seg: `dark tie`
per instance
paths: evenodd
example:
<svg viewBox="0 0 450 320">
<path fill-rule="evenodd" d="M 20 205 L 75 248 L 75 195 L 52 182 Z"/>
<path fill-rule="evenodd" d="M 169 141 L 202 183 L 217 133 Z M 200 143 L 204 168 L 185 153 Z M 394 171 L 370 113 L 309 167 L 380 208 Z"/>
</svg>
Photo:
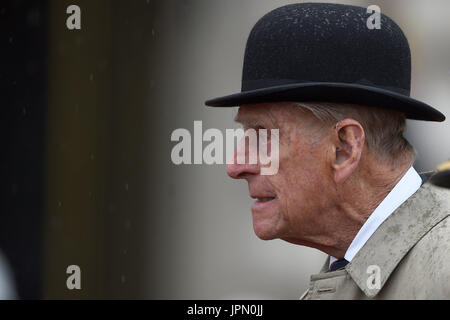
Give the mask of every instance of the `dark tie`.
<svg viewBox="0 0 450 320">
<path fill-rule="evenodd" d="M 343 268 L 349 263 L 347 260 L 343 259 L 340 259 L 335 261 L 330 265 L 329 270 L 328 272 L 332 272 Z"/>
</svg>

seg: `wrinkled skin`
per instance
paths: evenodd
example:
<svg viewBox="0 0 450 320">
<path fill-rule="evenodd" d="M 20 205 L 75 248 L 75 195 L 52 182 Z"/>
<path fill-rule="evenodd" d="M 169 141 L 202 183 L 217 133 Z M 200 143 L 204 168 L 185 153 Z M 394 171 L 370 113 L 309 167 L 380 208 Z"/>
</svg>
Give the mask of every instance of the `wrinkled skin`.
<svg viewBox="0 0 450 320">
<path fill-rule="evenodd" d="M 351 241 L 370 214 L 392 188 L 412 163 L 406 162 L 394 170 L 373 157 L 367 149 L 364 138 L 364 130 L 356 120 L 345 119 L 335 124 L 328 125 L 321 122 L 310 112 L 286 103 L 266 103 L 262 104 L 241 106 L 236 119 L 245 129 L 279 129 L 280 134 L 279 147 L 279 169 L 276 175 L 260 175 L 260 164 L 228 164 L 227 174 L 234 179 L 245 179 L 248 184 L 250 197 L 258 199 L 252 207 L 253 228 L 257 236 L 264 240 L 269 240 L 279 238 L 292 243 L 313 247 L 339 258 L 343 257 Z"/>
</svg>

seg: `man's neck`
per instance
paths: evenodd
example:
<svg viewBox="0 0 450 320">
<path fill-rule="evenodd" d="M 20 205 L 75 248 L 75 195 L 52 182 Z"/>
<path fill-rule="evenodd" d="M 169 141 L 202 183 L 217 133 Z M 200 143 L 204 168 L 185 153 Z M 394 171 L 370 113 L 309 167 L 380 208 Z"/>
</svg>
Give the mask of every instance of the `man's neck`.
<svg viewBox="0 0 450 320">
<path fill-rule="evenodd" d="M 344 258 L 346 252 L 356 235 L 367 220 L 374 211 L 398 183 L 412 165 L 408 163 L 400 168 L 395 169 L 381 168 L 383 167 L 373 168 L 362 176 L 356 177 L 343 188 L 337 197 L 338 201 L 335 209 L 339 212 L 332 215 L 335 219 L 332 223 L 333 230 L 330 230 L 330 237 L 325 243 L 314 246 L 318 249 L 326 253 L 339 259 Z"/>
</svg>

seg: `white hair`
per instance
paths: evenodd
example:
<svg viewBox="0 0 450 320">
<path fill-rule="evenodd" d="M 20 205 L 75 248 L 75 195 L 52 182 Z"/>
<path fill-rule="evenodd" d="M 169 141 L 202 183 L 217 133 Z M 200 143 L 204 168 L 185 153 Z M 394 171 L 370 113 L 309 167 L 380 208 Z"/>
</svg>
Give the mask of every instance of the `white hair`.
<svg viewBox="0 0 450 320">
<path fill-rule="evenodd" d="M 291 102 L 296 106 L 309 110 L 320 122 L 327 124 L 335 123 L 346 118 L 351 118 L 359 122 L 364 130 L 366 143 L 368 148 L 378 159 L 391 162 L 395 166 L 397 160 L 408 158 L 412 163 L 416 156 L 416 150 L 407 140 L 404 136 L 404 132 L 406 127 L 406 116 L 401 112 L 373 107 L 351 104 L 320 102 Z"/>
</svg>

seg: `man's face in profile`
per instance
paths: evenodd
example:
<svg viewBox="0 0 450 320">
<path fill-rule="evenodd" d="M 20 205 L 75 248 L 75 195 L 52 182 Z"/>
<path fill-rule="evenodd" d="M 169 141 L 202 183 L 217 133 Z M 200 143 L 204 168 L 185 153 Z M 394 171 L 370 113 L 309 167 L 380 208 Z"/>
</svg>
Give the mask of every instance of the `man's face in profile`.
<svg viewBox="0 0 450 320">
<path fill-rule="evenodd" d="M 320 234 L 317 226 L 314 222 L 321 214 L 319 209 L 327 204 L 327 183 L 331 177 L 331 173 L 327 167 L 327 154 L 333 151 L 328 149 L 328 136 L 325 130 L 311 113 L 286 103 L 266 103 L 260 104 L 240 106 L 236 121 L 242 124 L 244 129 L 267 129 L 269 133 L 271 129 L 279 129 L 280 136 L 279 147 L 279 169 L 276 175 L 260 175 L 260 161 L 255 164 L 237 164 L 235 151 L 234 164 L 227 164 L 227 174 L 234 179 L 245 179 L 248 184 L 250 196 L 256 200 L 251 209 L 252 213 L 254 231 L 259 238 L 266 240 L 278 238 L 295 243 L 314 240 Z M 267 142 L 270 144 L 270 134 Z"/>
</svg>

